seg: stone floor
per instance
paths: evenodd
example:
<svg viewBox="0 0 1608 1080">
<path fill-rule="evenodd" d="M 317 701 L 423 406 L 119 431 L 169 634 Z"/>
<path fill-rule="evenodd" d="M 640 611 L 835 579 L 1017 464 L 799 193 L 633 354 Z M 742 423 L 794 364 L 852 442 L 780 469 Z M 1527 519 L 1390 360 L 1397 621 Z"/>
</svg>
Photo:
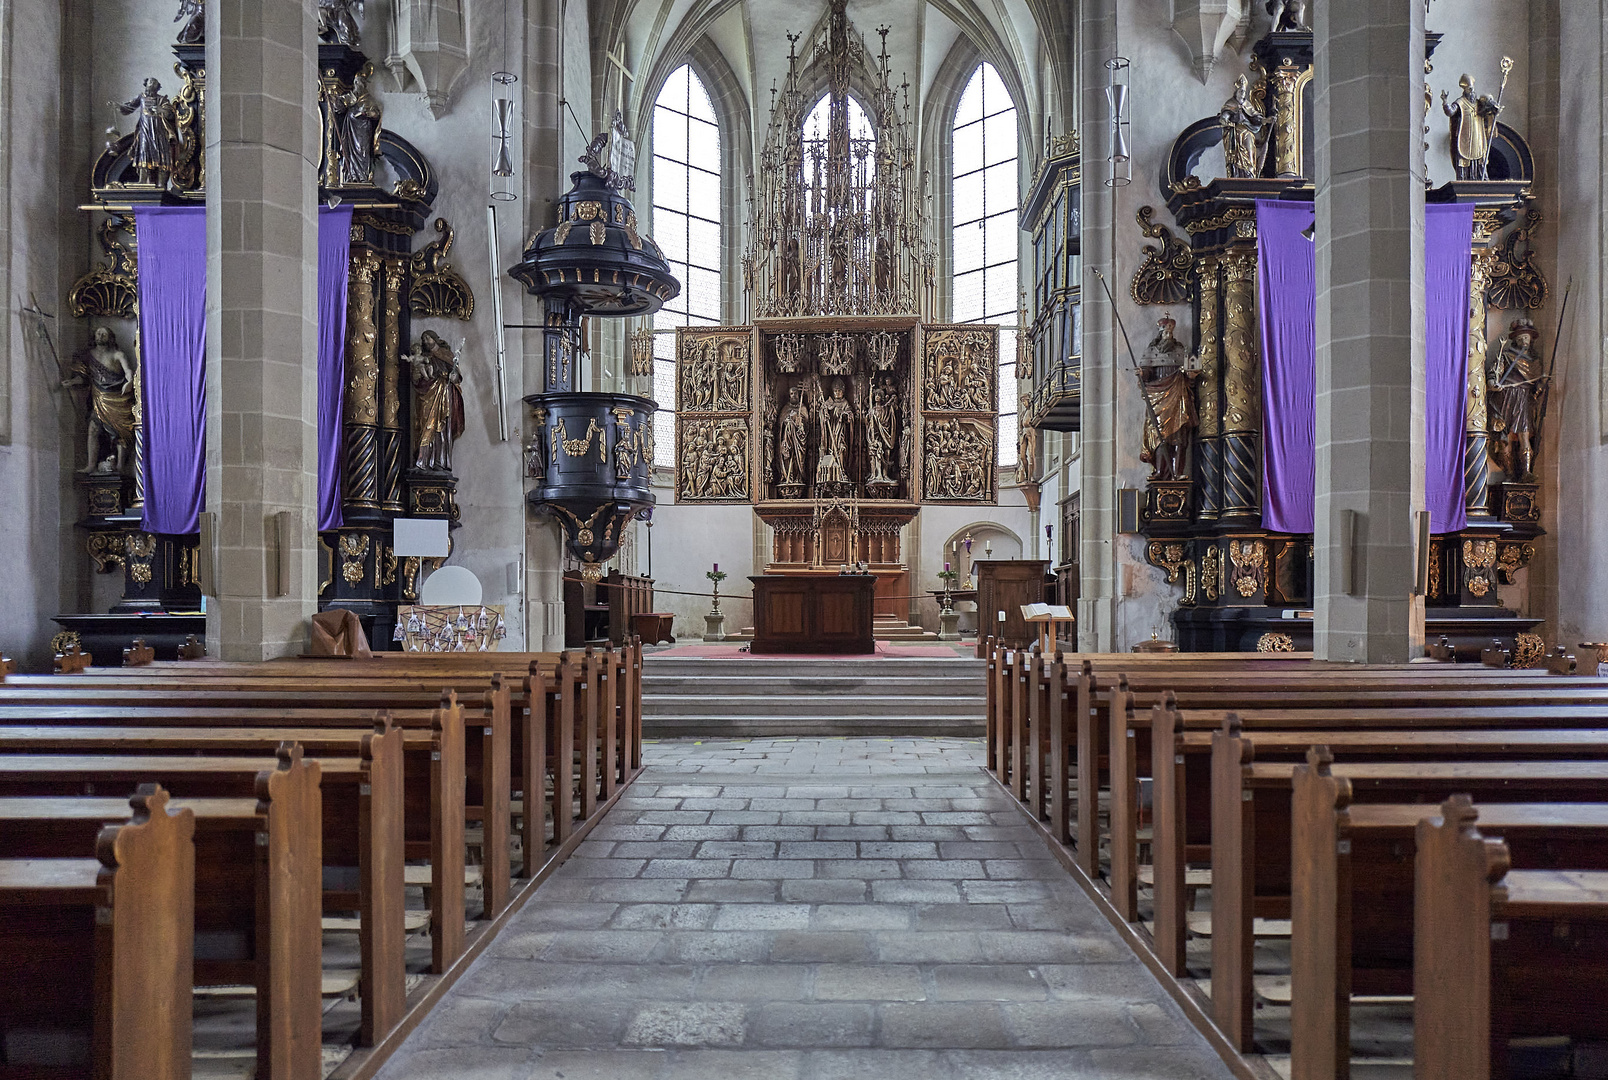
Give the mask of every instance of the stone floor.
<svg viewBox="0 0 1608 1080">
<path fill-rule="evenodd" d="M 981 740 L 825 738 L 657 742 L 645 746 L 646 770 L 570 861 L 556 872 L 381 1072 L 381 1080 L 587 1080 L 907 1080 L 1228 1078 L 1228 1071 L 981 769 Z"/>
</svg>

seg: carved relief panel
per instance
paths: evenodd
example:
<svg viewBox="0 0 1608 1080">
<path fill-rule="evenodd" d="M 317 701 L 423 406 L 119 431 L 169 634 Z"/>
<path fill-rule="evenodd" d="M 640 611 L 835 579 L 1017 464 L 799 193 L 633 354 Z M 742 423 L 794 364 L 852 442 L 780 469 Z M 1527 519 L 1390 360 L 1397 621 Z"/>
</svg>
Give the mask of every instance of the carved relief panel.
<svg viewBox="0 0 1608 1080">
<path fill-rule="evenodd" d="M 913 325 L 906 323 L 822 319 L 805 331 L 761 332 L 760 445 L 761 499 L 824 499 L 861 498 L 902 501 L 914 499 Z"/>
<path fill-rule="evenodd" d="M 996 503 L 998 343 L 996 326 L 927 326 L 924 341 L 922 368 L 922 460 L 923 500 L 931 502 Z"/>
<path fill-rule="evenodd" d="M 754 370 L 750 327 L 682 327 L 677 334 L 676 494 L 678 502 L 749 502 L 752 498 L 752 422 Z"/>
</svg>

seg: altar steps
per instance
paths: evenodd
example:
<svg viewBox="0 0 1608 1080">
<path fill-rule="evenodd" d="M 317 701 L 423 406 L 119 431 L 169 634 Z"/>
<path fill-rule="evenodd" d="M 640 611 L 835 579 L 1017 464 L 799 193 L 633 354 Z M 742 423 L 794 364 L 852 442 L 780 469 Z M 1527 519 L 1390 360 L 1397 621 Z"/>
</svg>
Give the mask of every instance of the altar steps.
<svg viewBox="0 0 1608 1080">
<path fill-rule="evenodd" d="M 937 634 L 919 625 L 913 625 L 892 615 L 879 614 L 874 617 L 873 628 L 873 640 L 884 641 L 915 642 L 931 642 L 939 640 Z M 728 635 L 725 640 L 730 641 L 743 641 L 752 640 L 754 633 L 754 627 L 745 627 L 736 634 Z"/>
<path fill-rule="evenodd" d="M 872 736 L 981 736 L 984 729 L 985 691 L 984 662 L 975 659 L 875 658 L 693 658 L 648 656 L 643 662 L 643 732 L 645 737 L 752 737 L 845 735 Z"/>
</svg>

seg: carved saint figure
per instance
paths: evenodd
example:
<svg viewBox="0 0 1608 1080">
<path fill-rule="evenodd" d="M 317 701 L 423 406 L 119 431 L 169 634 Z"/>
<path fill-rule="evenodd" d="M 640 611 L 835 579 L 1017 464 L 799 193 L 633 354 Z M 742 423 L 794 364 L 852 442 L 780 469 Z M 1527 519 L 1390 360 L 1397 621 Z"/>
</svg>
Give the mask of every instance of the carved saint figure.
<svg viewBox="0 0 1608 1080">
<path fill-rule="evenodd" d="M 1018 463 L 1016 469 L 1016 476 L 1018 484 L 1024 485 L 1036 483 L 1039 479 L 1037 458 L 1038 436 L 1037 429 L 1021 422 L 1018 433 Z M 1019 399 L 1018 416 L 1023 417 L 1027 412 L 1027 398 L 1024 396 Z"/>
<path fill-rule="evenodd" d="M 1486 95 L 1476 98 L 1473 91 L 1474 79 L 1465 73 L 1458 82 L 1463 91 L 1458 98 L 1448 104 L 1446 91 L 1441 94 L 1443 111 L 1450 120 L 1451 132 L 1451 148 L 1456 180 L 1488 180 L 1488 161 L 1498 116 L 1503 106 Z"/>
<path fill-rule="evenodd" d="M 1310 31 L 1311 27 L 1306 22 L 1306 0 L 1267 0 L 1266 11 L 1275 18 L 1274 32 L 1295 32 Z"/>
<path fill-rule="evenodd" d="M 764 406 L 762 428 L 761 461 L 762 481 L 767 485 L 775 479 L 775 438 L 778 415 L 775 401 L 767 399 Z"/>
<path fill-rule="evenodd" d="M 1190 370 L 1187 348 L 1174 337 L 1175 320 L 1165 314 L 1157 323 L 1157 332 L 1141 357 L 1138 378 L 1147 407 L 1141 459 L 1152 465 L 1151 480 L 1185 480 L 1189 474 L 1188 459 L 1190 443 L 1198 422 L 1193 387 L 1199 372 Z"/>
<path fill-rule="evenodd" d="M 204 42 L 204 0 L 180 0 L 180 6 L 173 21 L 182 25 L 177 38 L 177 43 L 192 44 Z"/>
<path fill-rule="evenodd" d="M 1250 100 L 1249 77 L 1243 74 L 1236 80 L 1234 93 L 1218 113 L 1218 121 L 1223 132 L 1222 143 L 1227 171 L 1230 178 L 1253 178 L 1260 174 L 1262 153 L 1265 146 L 1264 132 L 1267 121 L 1265 114 Z"/>
<path fill-rule="evenodd" d="M 1535 350 L 1536 329 L 1530 320 L 1522 318 L 1512 323 L 1508 336 L 1488 370 L 1488 401 L 1491 435 L 1498 440 L 1493 450 L 1499 464 L 1511 478 L 1529 482 L 1534 480 L 1534 437 L 1541 421 L 1549 376 L 1543 373 L 1541 359 Z"/>
<path fill-rule="evenodd" d="M 817 487 L 832 484 L 847 484 L 850 480 L 848 473 L 849 441 L 854 409 L 845 396 L 845 386 L 843 378 L 833 378 L 830 397 L 821 397 L 817 383 L 817 416 L 820 434 L 819 452 L 815 477 Z"/>
<path fill-rule="evenodd" d="M 356 19 L 363 14 L 363 0 L 318 0 L 318 35 L 321 41 L 343 45 L 353 49 L 360 48 L 360 34 Z"/>
<path fill-rule="evenodd" d="M 789 404 L 782 417 L 779 462 L 780 485 L 801 489 L 805 483 L 804 478 L 809 418 L 808 406 L 803 400 L 801 388 L 796 385 L 789 390 Z"/>
<path fill-rule="evenodd" d="M 334 97 L 331 102 L 332 118 L 336 126 L 339 182 L 344 185 L 367 184 L 373 182 L 376 157 L 379 151 L 380 120 L 383 108 L 369 89 L 367 73 L 359 72 L 353 78 L 351 89 Z"/>
<path fill-rule="evenodd" d="M 746 346 L 742 341 L 728 339 L 720 342 L 718 346 L 720 357 L 720 407 L 738 410 L 748 408 L 748 360 Z"/>
<path fill-rule="evenodd" d="M 62 385 L 72 388 L 86 388 L 88 392 L 87 427 L 84 466 L 77 471 L 82 474 L 110 474 L 123 472 L 134 437 L 137 372 L 127 355 L 118 347 L 114 333 L 105 326 L 95 330 L 92 346 L 75 355 L 69 378 Z"/>
<path fill-rule="evenodd" d="M 451 444 L 463 434 L 465 423 L 464 404 L 460 386 L 462 379 L 458 359 L 449 345 L 433 331 L 425 331 L 414 351 L 405 357 L 412 369 L 415 407 L 414 426 L 415 452 L 415 468 L 445 471 L 451 470 Z"/>
<path fill-rule="evenodd" d="M 867 450 L 870 461 L 870 474 L 867 480 L 867 485 L 890 485 L 897 482 L 898 467 L 895 456 L 899 446 L 899 397 L 892 375 L 884 375 L 879 386 L 872 390 L 869 412 L 867 418 Z"/>
<path fill-rule="evenodd" d="M 123 115 L 136 115 L 135 128 L 128 152 L 130 165 L 135 168 L 139 183 L 164 186 L 172 174 L 177 156 L 177 142 L 175 110 L 169 97 L 161 93 L 161 84 L 156 78 L 146 78 L 141 94 L 115 106 Z"/>
</svg>

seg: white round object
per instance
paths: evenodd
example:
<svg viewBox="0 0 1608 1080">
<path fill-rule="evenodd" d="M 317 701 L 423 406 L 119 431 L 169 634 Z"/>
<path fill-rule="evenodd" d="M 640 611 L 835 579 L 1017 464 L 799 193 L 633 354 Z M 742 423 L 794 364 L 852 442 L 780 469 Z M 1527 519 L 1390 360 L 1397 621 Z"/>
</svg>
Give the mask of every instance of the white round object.
<svg viewBox="0 0 1608 1080">
<path fill-rule="evenodd" d="M 482 587 L 477 577 L 469 570 L 460 566 L 444 566 L 431 574 L 423 583 L 420 602 L 426 606 L 480 605 L 482 601 Z"/>
</svg>

